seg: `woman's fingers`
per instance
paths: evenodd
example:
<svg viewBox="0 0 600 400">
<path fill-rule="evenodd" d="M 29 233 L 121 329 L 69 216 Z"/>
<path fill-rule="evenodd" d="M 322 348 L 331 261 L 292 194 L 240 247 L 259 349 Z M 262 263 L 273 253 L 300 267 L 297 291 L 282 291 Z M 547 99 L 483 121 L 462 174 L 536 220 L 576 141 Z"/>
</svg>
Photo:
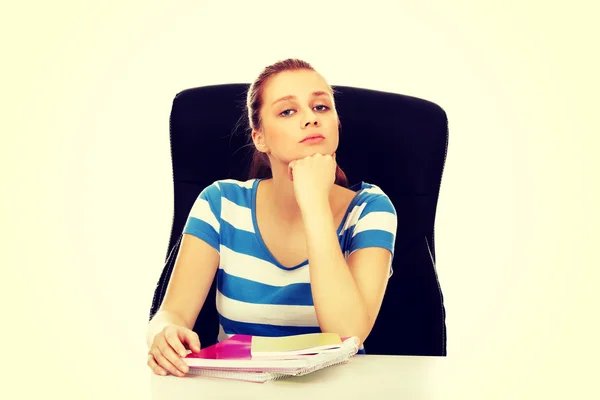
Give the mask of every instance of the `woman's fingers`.
<svg viewBox="0 0 600 400">
<path fill-rule="evenodd" d="M 160 354 L 158 358 L 156 357 L 156 353 L 154 354 L 157 359 L 160 365 L 168 369 L 172 373 L 181 376 L 188 372 L 188 367 L 186 363 L 181 360 L 181 358 L 166 341 L 158 345 L 158 349 Z M 162 364 L 160 357 L 164 358 L 166 364 Z M 171 367 L 175 369 L 175 371 L 171 370 Z"/>
<path fill-rule="evenodd" d="M 158 365 L 170 373 L 177 376 L 184 376 L 185 374 L 181 371 L 166 358 L 159 349 L 156 349 L 152 354 Z"/>
<path fill-rule="evenodd" d="M 166 376 L 166 370 L 158 365 L 154 357 L 151 353 L 148 353 L 148 365 L 155 374 L 164 376 L 165 374 Z"/>
<path fill-rule="evenodd" d="M 178 332 L 174 330 L 165 333 L 165 337 L 167 344 L 171 346 L 171 347 L 180 357 L 184 357 L 188 353 L 187 352 L 180 338 L 179 337 Z"/>
<path fill-rule="evenodd" d="M 198 335 L 194 331 L 181 326 L 166 326 L 160 333 L 155 336 L 148 355 L 148 366 L 156 373 L 165 376 L 167 372 L 177 376 L 185 376 L 189 371 L 189 367 L 183 359 L 189 353 L 185 345 L 187 344 L 191 351 L 200 352 L 200 343 Z"/>
<path fill-rule="evenodd" d="M 198 334 L 192 330 L 188 329 L 181 330 L 181 341 L 187 343 L 189 349 L 193 352 L 199 353 L 201 349 L 201 346 Z M 185 351 L 183 356 L 187 355 L 187 351 Z"/>
</svg>

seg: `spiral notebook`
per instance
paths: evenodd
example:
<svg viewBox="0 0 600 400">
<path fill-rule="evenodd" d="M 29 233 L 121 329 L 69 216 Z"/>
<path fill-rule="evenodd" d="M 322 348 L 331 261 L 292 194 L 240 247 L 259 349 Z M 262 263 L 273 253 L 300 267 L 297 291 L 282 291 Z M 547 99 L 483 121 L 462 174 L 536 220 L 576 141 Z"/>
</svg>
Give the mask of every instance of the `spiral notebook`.
<svg viewBox="0 0 600 400">
<path fill-rule="evenodd" d="M 355 337 L 341 339 L 337 334 L 308 334 L 273 338 L 259 337 L 247 335 L 235 335 L 216 344 L 203 349 L 198 353 L 190 353 L 183 359 L 189 367 L 188 375 L 196 375 L 256 382 L 264 382 L 294 376 L 301 376 L 334 365 L 347 363 L 358 351 L 359 339 Z"/>
<path fill-rule="evenodd" d="M 251 340 L 251 354 L 253 358 L 276 358 L 281 359 L 330 352 L 334 352 L 341 348 L 343 342 L 339 335 L 334 333 L 313 333 L 311 334 L 303 334 L 291 336 L 273 337 L 267 337 L 253 336 Z"/>
</svg>

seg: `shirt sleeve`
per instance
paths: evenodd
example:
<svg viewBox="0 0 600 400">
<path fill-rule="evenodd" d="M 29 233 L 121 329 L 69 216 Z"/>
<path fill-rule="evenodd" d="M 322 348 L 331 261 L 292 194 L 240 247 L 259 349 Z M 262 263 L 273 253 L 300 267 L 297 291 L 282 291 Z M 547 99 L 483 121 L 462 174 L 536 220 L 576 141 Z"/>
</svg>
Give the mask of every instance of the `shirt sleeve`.
<svg viewBox="0 0 600 400">
<path fill-rule="evenodd" d="M 190 234 L 203 240 L 218 252 L 220 249 L 220 231 L 221 197 L 221 192 L 217 182 L 215 182 L 204 189 L 199 195 L 195 201 L 191 209 L 185 224 L 183 234 Z"/>
<path fill-rule="evenodd" d="M 392 256 L 390 260 L 390 277 L 393 273 L 391 260 L 393 260 L 395 245 L 395 241 L 397 230 L 397 216 L 396 211 L 391 201 L 387 195 L 383 194 L 379 194 L 367 200 L 365 205 L 353 230 L 349 248 L 349 255 L 360 249 L 371 247 L 379 247 L 389 250 Z"/>
</svg>

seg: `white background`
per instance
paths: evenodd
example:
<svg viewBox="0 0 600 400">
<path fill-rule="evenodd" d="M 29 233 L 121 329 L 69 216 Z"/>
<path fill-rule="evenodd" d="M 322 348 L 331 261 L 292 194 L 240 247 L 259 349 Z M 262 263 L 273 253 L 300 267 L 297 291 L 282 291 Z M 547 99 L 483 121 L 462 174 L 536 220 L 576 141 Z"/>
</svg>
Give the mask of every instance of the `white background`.
<svg viewBox="0 0 600 400">
<path fill-rule="evenodd" d="M 344 2 L 316 1 L 125 1 L 81 2 L 61 0 L 53 2 L 21 2 L 2 7 L 0 29 L 2 48 L 1 242 L 2 246 L 2 390 L 13 399 L 57 391 L 64 398 L 147 398 L 150 390 L 144 338 L 151 298 L 162 267 L 171 227 L 173 202 L 168 126 L 171 102 L 178 91 L 207 84 L 249 82 L 267 65 L 290 56 L 307 60 L 333 84 L 364 87 L 426 98 L 442 106 L 449 116 L 450 141 L 436 218 L 437 267 L 447 309 L 448 353 L 444 368 L 432 369 L 423 390 L 441 398 L 589 398 L 597 374 L 598 302 L 596 291 L 600 263 L 592 248 L 598 238 L 598 117 L 598 36 L 592 2 L 395 1 Z"/>
</svg>

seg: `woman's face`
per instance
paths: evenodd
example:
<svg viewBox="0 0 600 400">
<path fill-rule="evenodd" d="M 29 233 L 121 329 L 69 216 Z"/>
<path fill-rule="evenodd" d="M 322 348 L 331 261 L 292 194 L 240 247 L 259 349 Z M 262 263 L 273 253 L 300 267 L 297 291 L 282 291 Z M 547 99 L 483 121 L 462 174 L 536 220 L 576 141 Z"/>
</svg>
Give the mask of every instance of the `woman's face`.
<svg viewBox="0 0 600 400">
<path fill-rule="evenodd" d="M 284 164 L 318 153 L 325 154 L 331 154 L 335 152 L 338 146 L 338 117 L 335 108 L 333 96 L 327 83 L 323 77 L 315 71 L 307 70 L 294 70 L 281 72 L 269 78 L 263 88 L 263 100 L 260 114 L 262 121 L 262 128 L 260 132 L 254 130 L 252 137 L 259 151 L 267 152 L 273 166 L 273 161 L 278 161 Z M 323 139 L 302 140 L 311 135 L 321 135 Z"/>
</svg>

